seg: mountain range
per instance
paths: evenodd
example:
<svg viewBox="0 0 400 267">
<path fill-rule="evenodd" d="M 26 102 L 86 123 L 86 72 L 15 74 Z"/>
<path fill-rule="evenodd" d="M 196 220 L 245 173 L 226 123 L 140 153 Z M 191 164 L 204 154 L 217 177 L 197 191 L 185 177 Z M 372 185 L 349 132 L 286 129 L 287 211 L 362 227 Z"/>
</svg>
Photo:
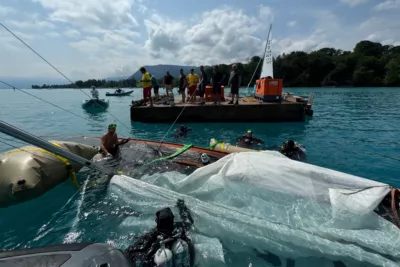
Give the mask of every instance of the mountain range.
<svg viewBox="0 0 400 267">
<path fill-rule="evenodd" d="M 34 77 L 17 77 L 5 78 L 1 77 L 1 80 L 17 88 L 26 88 L 30 89 L 32 85 L 55 84 L 69 84 L 69 82 L 62 78 L 58 79 L 59 78 Z M 191 68 L 194 68 L 196 73 L 199 73 L 199 67 L 190 66 L 172 65 L 147 65 L 149 66 L 144 66 L 149 73 L 153 75 L 158 79 L 162 78 L 165 74 L 166 70 L 169 70 L 171 75 L 178 78 L 180 69 L 184 70 L 185 74 L 188 74 Z M 133 74 L 129 75 L 105 78 L 106 81 L 118 81 L 126 79 L 130 79 L 134 78 L 137 81 L 141 79 L 142 75 L 139 69 Z M 9 87 L 0 83 L 0 89 L 9 89 Z"/>
<path fill-rule="evenodd" d="M 157 79 L 162 78 L 165 74 L 166 71 L 169 70 L 170 74 L 175 77 L 179 76 L 180 69 L 183 69 L 185 74 L 188 74 L 192 68 L 194 69 L 196 73 L 199 73 L 199 67 L 191 66 L 171 65 L 154 65 L 150 66 L 144 66 L 147 71 L 152 75 L 154 75 Z M 136 80 L 140 80 L 142 76 L 140 70 L 137 70 L 134 74 L 129 77 L 130 79 L 134 78 Z"/>
</svg>

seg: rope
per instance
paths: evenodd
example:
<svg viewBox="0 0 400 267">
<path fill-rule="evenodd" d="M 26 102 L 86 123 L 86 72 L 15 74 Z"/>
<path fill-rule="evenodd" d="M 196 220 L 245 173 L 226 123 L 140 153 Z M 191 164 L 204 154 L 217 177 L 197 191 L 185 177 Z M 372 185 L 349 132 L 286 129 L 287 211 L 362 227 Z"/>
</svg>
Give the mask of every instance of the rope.
<svg viewBox="0 0 400 267">
<path fill-rule="evenodd" d="M 102 125 L 93 121 L 91 121 L 77 114 L 62 107 L 52 103 L 44 99 L 27 92 L 23 90 L 13 86 L 1 80 L 0 79 L 0 83 L 1 83 L 17 90 L 26 94 L 42 101 L 55 107 L 67 112 L 71 114 L 87 121 L 93 123 L 98 126 L 104 127 L 104 125 Z"/>
<path fill-rule="evenodd" d="M 159 145 L 157 149 L 159 150 L 161 147 L 165 138 L 174 126 L 180 117 L 187 106 L 188 104 L 192 104 L 191 103 L 186 101 L 186 102 L 180 113 L 178 115 L 174 122 L 172 124 L 166 132 L 162 138 Z M 198 90 L 195 90 L 191 95 L 190 93 L 190 98 L 192 98 L 195 93 L 196 95 L 196 91 Z"/>
<path fill-rule="evenodd" d="M 89 95 L 80 88 L 71 80 L 54 66 L 37 52 L 25 42 L 20 38 L 16 35 L 2 23 L 0 21 L 0 25 L 7 31 L 17 39 L 23 44 L 40 58 L 44 61 L 50 66 L 57 72 L 72 84 L 83 93 L 90 98 L 91 98 L 90 95 Z M 107 108 L 105 108 L 100 105 L 103 109 L 106 112 L 111 116 L 119 123 L 128 129 L 130 134 L 131 128 L 132 127 L 129 127 L 119 120 L 112 114 L 105 109 Z M 16 87 L 10 86 L 14 88 Z"/>
</svg>

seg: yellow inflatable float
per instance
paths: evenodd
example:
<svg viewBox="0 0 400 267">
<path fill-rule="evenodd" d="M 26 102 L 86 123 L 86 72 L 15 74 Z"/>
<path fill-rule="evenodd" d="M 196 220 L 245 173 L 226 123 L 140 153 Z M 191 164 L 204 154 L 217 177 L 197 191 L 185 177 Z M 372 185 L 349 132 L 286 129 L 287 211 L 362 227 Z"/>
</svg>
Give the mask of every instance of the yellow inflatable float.
<svg viewBox="0 0 400 267">
<path fill-rule="evenodd" d="M 210 148 L 214 150 L 228 153 L 243 152 L 256 152 L 259 150 L 256 150 L 245 148 L 240 147 L 232 145 L 229 143 L 225 143 L 221 141 L 217 141 L 216 139 L 212 138 L 210 141 Z"/>
<path fill-rule="evenodd" d="M 29 200 L 38 197 L 70 177 L 75 186 L 79 187 L 76 178 L 75 173 L 79 171 L 83 166 L 77 164 L 71 163 L 66 159 L 47 151 L 34 146 L 27 146 L 5 152 L 0 155 L 0 207 L 5 207 Z M 97 154 L 98 149 L 92 146 L 72 142 L 56 141 L 50 141 L 55 145 L 84 158 L 90 159 Z"/>
</svg>

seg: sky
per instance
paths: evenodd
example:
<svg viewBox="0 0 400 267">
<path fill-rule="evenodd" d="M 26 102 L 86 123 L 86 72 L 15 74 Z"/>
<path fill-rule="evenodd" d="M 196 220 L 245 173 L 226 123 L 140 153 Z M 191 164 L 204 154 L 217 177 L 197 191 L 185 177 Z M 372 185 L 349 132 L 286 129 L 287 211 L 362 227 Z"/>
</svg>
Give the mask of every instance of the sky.
<svg viewBox="0 0 400 267">
<path fill-rule="evenodd" d="M 262 55 L 269 26 L 272 22 L 272 48 L 275 55 L 299 50 L 308 52 L 324 47 L 333 47 L 351 51 L 359 40 L 377 41 L 386 44 L 400 45 L 400 22 L 398 15 L 400 11 L 400 0 L 200 0 L 55 0 L 0 0 L 0 22 L 30 46 L 72 80 L 121 76 L 134 73 L 140 66 L 162 64 L 185 65 L 204 65 L 245 61 L 255 55 Z M 0 77 L 63 77 L 0 26 Z"/>
</svg>

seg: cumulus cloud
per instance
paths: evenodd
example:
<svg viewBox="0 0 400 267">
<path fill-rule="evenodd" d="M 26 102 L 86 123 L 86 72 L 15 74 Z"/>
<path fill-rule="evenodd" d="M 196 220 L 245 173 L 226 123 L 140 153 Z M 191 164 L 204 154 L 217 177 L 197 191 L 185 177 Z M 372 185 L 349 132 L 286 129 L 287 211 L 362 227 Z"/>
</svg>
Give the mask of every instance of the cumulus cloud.
<svg viewBox="0 0 400 267">
<path fill-rule="evenodd" d="M 196 11 L 180 18 L 163 12 L 162 6 L 156 11 L 144 0 L 64 0 L 30 0 L 40 6 L 40 10 L 20 12 L 18 17 L 12 16 L 14 8 L 0 7 L 0 15 L 5 13 L 9 15 L 5 21 L 23 40 L 45 52 L 44 56 L 51 62 L 57 62 L 74 80 L 76 75 L 83 79 L 132 74 L 142 65 L 167 64 L 209 65 L 219 63 L 229 63 L 246 60 L 255 55 L 262 55 L 270 22 L 274 20 L 274 14 L 279 13 L 279 6 L 252 6 L 251 11 L 227 5 L 223 5 L 200 12 Z M 288 29 L 274 23 L 272 47 L 275 55 L 295 51 L 310 51 L 328 46 L 342 49 L 351 50 L 358 41 L 365 39 L 394 44 L 400 42 L 400 24 L 396 15 L 389 12 L 375 12 L 371 18 L 365 15 L 361 23 L 350 25 L 345 21 L 341 12 L 308 8 L 302 13 L 309 23 L 305 26 L 301 17 L 294 14 L 285 25 L 299 29 L 289 35 L 284 31 Z M 0 53 L 0 58 L 13 59 L 23 54 L 18 52 L 11 57 L 9 50 L 23 48 L 11 35 L 0 31 L 0 41 L 4 49 Z M 400 0 L 387 0 L 373 8 L 377 11 L 395 7 Z M 29 62 L 15 71 L 26 73 L 40 72 L 43 68 L 32 69 Z M 366 0 L 339 0 L 349 6 L 355 7 L 367 2 Z M 3 68 L 2 73 L 11 72 L 10 68 Z M 51 42 L 57 38 L 58 42 L 56 46 Z M 353 8 L 348 12 L 357 12 L 357 8 Z"/>
<path fill-rule="evenodd" d="M 238 10 L 228 6 L 220 7 L 203 13 L 197 23 L 189 23 L 186 21 L 175 21 L 165 16 L 159 14 L 155 14 L 144 22 L 148 33 L 148 38 L 146 42 L 146 47 L 151 50 L 153 56 L 157 58 L 161 56 L 173 58 L 179 57 L 183 63 L 192 65 L 209 64 L 214 64 L 222 62 L 226 63 L 240 61 L 247 59 L 251 56 L 261 53 L 264 45 L 268 27 L 272 19 L 273 13 L 269 7 L 265 6 L 260 6 L 259 13 L 255 16 L 247 15 L 242 10 Z M 259 33 L 265 33 L 265 36 L 259 35 Z"/>
<path fill-rule="evenodd" d="M 375 6 L 375 10 L 379 11 L 386 10 L 396 9 L 400 9 L 400 0 L 387 0 Z"/>
<path fill-rule="evenodd" d="M 339 0 L 343 3 L 351 7 L 355 7 L 366 3 L 370 1 L 371 0 Z"/>
<path fill-rule="evenodd" d="M 16 9 L 12 8 L 13 7 L 4 6 L 0 5 L 0 16 L 5 16 L 11 14 L 16 13 Z"/>
<path fill-rule="evenodd" d="M 134 27 L 138 26 L 137 20 L 132 16 L 131 12 L 135 3 L 133 0 L 84 0 L 86 1 L 78 0 L 70 0 L 66 1 L 54 0 L 31 0 L 34 2 L 40 3 L 42 6 L 50 11 L 50 20 L 60 22 L 76 25 L 76 26 L 90 30 L 92 28 L 113 28 L 122 26 L 126 27 Z"/>
<path fill-rule="evenodd" d="M 64 30 L 63 34 L 68 37 L 71 38 L 77 38 L 81 36 L 81 34 L 78 30 L 74 29 L 69 29 L 65 31 Z"/>
</svg>

